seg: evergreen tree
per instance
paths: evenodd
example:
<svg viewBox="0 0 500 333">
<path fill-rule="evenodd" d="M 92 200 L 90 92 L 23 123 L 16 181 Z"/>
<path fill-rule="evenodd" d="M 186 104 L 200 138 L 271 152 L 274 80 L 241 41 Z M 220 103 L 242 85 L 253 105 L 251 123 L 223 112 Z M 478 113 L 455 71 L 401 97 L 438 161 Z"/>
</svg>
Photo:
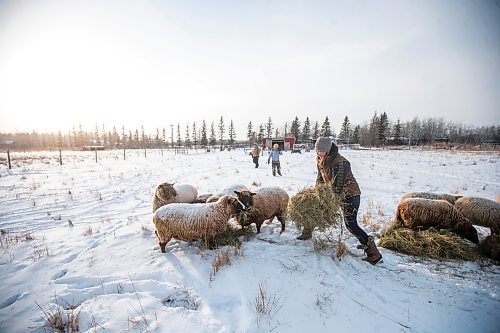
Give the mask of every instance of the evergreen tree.
<svg viewBox="0 0 500 333">
<path fill-rule="evenodd" d="M 77 135 L 75 127 L 73 125 L 72 129 L 72 132 L 71 133 L 73 137 L 72 143 L 73 141 L 73 146 L 78 146 L 77 141 Z M 28 137 L 29 139 L 29 136 Z"/>
<path fill-rule="evenodd" d="M 192 147 L 191 143 L 190 134 L 189 123 L 187 123 L 186 126 L 185 135 L 184 146 L 188 148 L 190 148 Z"/>
<path fill-rule="evenodd" d="M 300 137 L 300 123 L 298 117 L 296 116 L 294 120 L 292 122 L 290 130 L 291 134 L 298 140 Z"/>
<path fill-rule="evenodd" d="M 138 129 L 136 129 L 134 134 L 133 143 L 134 148 L 138 148 L 139 146 L 139 133 Z"/>
<path fill-rule="evenodd" d="M 354 129 L 352 135 L 352 143 L 357 144 L 361 143 L 360 142 L 360 127 L 358 124 Z"/>
<path fill-rule="evenodd" d="M 259 125 L 258 139 L 259 143 L 262 142 L 263 139 L 265 134 L 264 135 L 265 131 L 264 128 L 262 124 Z"/>
<path fill-rule="evenodd" d="M 63 137 L 61 132 L 59 129 L 58 133 L 57 146 L 58 149 L 62 149 L 64 140 L 63 141 Z"/>
<path fill-rule="evenodd" d="M 207 131 L 206 127 L 206 123 L 204 119 L 202 123 L 201 138 L 201 142 L 200 142 L 202 146 L 208 146 Z"/>
<path fill-rule="evenodd" d="M 214 124 L 212 121 L 211 126 L 211 131 L 209 141 L 209 143 L 211 146 L 215 146 L 216 144 L 216 136 Z"/>
<path fill-rule="evenodd" d="M 142 148 L 146 148 L 146 137 L 145 133 L 144 126 L 141 126 L 141 146 Z"/>
<path fill-rule="evenodd" d="M 341 130 L 339 134 L 339 139 L 344 143 L 349 144 L 350 142 L 350 123 L 348 117 L 349 116 L 345 116 L 343 123 L 341 127 Z"/>
<path fill-rule="evenodd" d="M 394 143 L 397 145 L 401 145 L 402 143 L 401 135 L 402 127 L 401 122 L 400 124 L 400 120 L 398 117 L 397 122 L 394 127 Z"/>
<path fill-rule="evenodd" d="M 106 147 L 107 146 L 107 142 L 106 135 L 105 125 L 103 123 L 102 128 L 102 145 Z"/>
<path fill-rule="evenodd" d="M 332 132 L 329 119 L 328 116 L 326 116 L 321 128 L 320 134 L 324 137 L 330 137 L 332 136 Z"/>
<path fill-rule="evenodd" d="M 234 148 L 235 137 L 236 135 L 233 122 L 231 118 L 230 122 L 229 131 L 229 145 Z"/>
<path fill-rule="evenodd" d="M 113 126 L 112 139 L 112 143 L 111 143 L 113 148 L 116 148 L 120 146 L 120 137 L 116 129 L 116 126 Z"/>
<path fill-rule="evenodd" d="M 266 125 L 266 133 L 268 138 L 271 138 L 272 134 L 272 121 L 270 116 L 268 119 L 268 121 Z"/>
<path fill-rule="evenodd" d="M 162 140 L 163 142 L 162 147 L 164 147 L 168 146 L 166 136 L 166 130 L 167 129 L 163 128 L 162 133 Z"/>
<path fill-rule="evenodd" d="M 182 142 L 181 141 L 180 126 L 180 125 L 178 122 L 177 129 L 177 146 L 180 147 Z"/>
<path fill-rule="evenodd" d="M 305 143 L 309 142 L 310 137 L 311 133 L 310 125 L 310 121 L 308 117 L 307 116 L 303 126 L 302 133 L 302 142 Z"/>
<path fill-rule="evenodd" d="M 313 127 L 312 134 L 312 139 L 314 143 L 320 135 L 320 130 L 319 123 L 316 121 Z"/>
<path fill-rule="evenodd" d="M 219 132 L 219 139 L 220 147 L 221 151 L 223 149 L 224 139 L 225 129 L 223 117 L 221 115 L 219 122 L 219 128 L 218 126 Z"/>
<path fill-rule="evenodd" d="M 248 123 L 247 130 L 247 137 L 249 141 L 250 144 L 253 141 L 252 138 L 254 135 L 252 122 L 251 121 Z"/>
<path fill-rule="evenodd" d="M 83 145 L 87 144 L 87 139 L 86 141 L 85 135 L 83 130 L 82 125 L 80 122 L 79 125 L 77 139 L 77 145 L 78 147 L 82 147 Z"/>
<path fill-rule="evenodd" d="M 368 136 L 367 140 L 370 145 L 373 146 L 378 146 L 379 144 L 379 138 L 378 136 L 380 123 L 380 119 L 376 111 L 375 111 L 370 123 L 370 125 L 368 131 Z"/>
<path fill-rule="evenodd" d="M 377 135 L 379 145 L 380 144 L 385 145 L 387 138 L 387 133 L 389 126 L 388 116 L 387 116 L 386 112 L 383 112 L 380 117 L 379 119 L 379 123 Z"/>
<path fill-rule="evenodd" d="M 192 131 L 192 142 L 193 140 L 194 148 L 196 149 L 198 142 L 198 135 L 197 131 L 196 122 L 193 122 Z"/>
<path fill-rule="evenodd" d="M 100 145 L 101 143 L 99 129 L 97 124 L 95 125 L 94 140 L 94 144 L 96 145 Z"/>
</svg>

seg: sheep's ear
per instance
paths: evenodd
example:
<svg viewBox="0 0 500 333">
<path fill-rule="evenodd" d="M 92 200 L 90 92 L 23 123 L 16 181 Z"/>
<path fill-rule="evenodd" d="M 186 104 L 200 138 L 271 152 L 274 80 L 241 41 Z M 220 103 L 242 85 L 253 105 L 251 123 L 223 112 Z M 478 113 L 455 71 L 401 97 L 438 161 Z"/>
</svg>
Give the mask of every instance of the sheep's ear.
<svg viewBox="0 0 500 333">
<path fill-rule="evenodd" d="M 235 194 L 239 195 L 242 193 L 239 191 L 234 191 Z"/>
<path fill-rule="evenodd" d="M 251 195 L 253 196 L 257 194 L 257 193 L 250 192 Z"/>
</svg>

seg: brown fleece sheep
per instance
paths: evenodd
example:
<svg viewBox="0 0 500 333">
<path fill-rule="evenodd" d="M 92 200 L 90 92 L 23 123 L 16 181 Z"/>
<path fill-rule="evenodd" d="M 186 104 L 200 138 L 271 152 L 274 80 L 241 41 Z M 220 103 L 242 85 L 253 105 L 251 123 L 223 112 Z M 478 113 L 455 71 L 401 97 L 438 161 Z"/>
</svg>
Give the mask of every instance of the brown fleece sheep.
<svg viewBox="0 0 500 333">
<path fill-rule="evenodd" d="M 465 238 L 475 243 L 479 242 L 476 229 L 473 227 L 471 222 L 464 216 L 452 205 L 447 200 L 435 200 L 420 198 L 409 198 L 401 200 L 396 209 L 395 223 L 402 225 L 407 228 L 418 230 L 424 230 L 432 227 L 438 229 L 447 229 L 456 233 L 460 236 Z"/>
<path fill-rule="evenodd" d="M 401 201 L 408 198 L 420 198 L 436 200 L 445 200 L 451 204 L 453 205 L 456 200 L 462 196 L 457 196 L 446 194 L 441 193 L 421 192 L 409 192 L 411 193 L 406 193 L 402 195 L 400 201 Z"/>
<path fill-rule="evenodd" d="M 456 201 L 454 205 L 460 213 L 469 219 L 472 224 L 490 228 L 491 234 L 500 234 L 500 203 L 488 199 L 477 197 L 462 197 Z"/>
<path fill-rule="evenodd" d="M 241 191 L 235 191 L 239 202 L 238 211 L 236 215 L 236 220 L 242 227 L 255 223 L 257 228 L 257 233 L 260 233 L 260 228 L 264 221 L 269 219 L 272 221 L 273 217 L 277 217 L 281 224 L 281 233 L 285 230 L 285 226 L 289 196 L 284 190 L 278 187 L 261 188 L 256 194 L 247 190 Z"/>
<path fill-rule="evenodd" d="M 179 240 L 190 241 L 194 239 L 202 238 L 212 242 L 214 237 L 226 230 L 230 216 L 236 212 L 237 199 L 226 195 L 222 197 L 215 203 L 194 204 L 180 203 L 174 203 L 163 206 L 157 209 L 153 215 L 153 222 L 157 230 L 155 232 L 159 240 L 160 249 L 164 254 L 166 245 L 173 237 Z"/>
<path fill-rule="evenodd" d="M 177 184 L 165 182 L 160 184 L 156 187 L 152 202 L 153 213 L 160 207 L 172 203 L 194 203 L 196 200 L 198 195 L 197 190 L 193 185 L 187 184 Z"/>
</svg>

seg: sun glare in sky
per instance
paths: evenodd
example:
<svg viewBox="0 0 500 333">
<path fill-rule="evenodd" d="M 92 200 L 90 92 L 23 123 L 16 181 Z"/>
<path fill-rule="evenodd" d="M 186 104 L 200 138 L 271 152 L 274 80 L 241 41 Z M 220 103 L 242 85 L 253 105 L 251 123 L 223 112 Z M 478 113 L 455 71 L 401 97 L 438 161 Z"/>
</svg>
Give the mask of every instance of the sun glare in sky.
<svg viewBox="0 0 500 333">
<path fill-rule="evenodd" d="M 306 1 L 248 2 L 238 4 L 229 2 L 173 1 L 4 1 L 0 2 L 0 131 L 47 131 L 68 130 L 81 124 L 85 129 L 93 129 L 94 125 L 132 129 L 143 126 L 150 131 L 180 123 L 181 127 L 204 120 L 217 123 L 219 118 L 235 122 L 238 137 L 245 137 L 247 123 L 264 124 L 270 116 L 275 126 L 282 126 L 296 117 L 321 123 L 327 115 L 337 129 L 346 115 L 355 123 L 367 122 L 375 112 L 387 112 L 391 120 L 433 117 L 474 125 L 498 125 L 500 100 L 500 9 L 497 1 L 488 1 L 472 4 L 459 1 L 379 2 Z"/>
</svg>

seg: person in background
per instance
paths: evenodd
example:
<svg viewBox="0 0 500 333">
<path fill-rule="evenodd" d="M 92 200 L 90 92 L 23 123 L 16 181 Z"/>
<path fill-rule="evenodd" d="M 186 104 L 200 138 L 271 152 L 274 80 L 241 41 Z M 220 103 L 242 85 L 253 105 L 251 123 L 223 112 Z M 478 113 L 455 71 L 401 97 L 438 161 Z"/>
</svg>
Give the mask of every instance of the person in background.
<svg viewBox="0 0 500 333">
<path fill-rule="evenodd" d="M 281 171 L 279 156 L 280 156 L 279 145 L 274 143 L 272 151 L 269 154 L 268 161 L 268 165 L 272 160 L 272 170 L 273 176 L 276 176 L 277 171 L 278 175 L 282 176 Z"/>
<path fill-rule="evenodd" d="M 259 166 L 259 158 L 261 150 L 259 146 L 255 143 L 252 149 L 252 151 L 253 163 L 255 164 L 255 168 L 258 168 Z"/>
<path fill-rule="evenodd" d="M 347 228 L 362 244 L 357 247 L 364 250 L 367 256 L 362 259 L 374 265 L 382 259 L 382 256 L 378 250 L 372 236 L 368 236 L 364 230 L 357 224 L 357 215 L 360 203 L 360 196 L 361 192 L 358 184 L 352 173 L 350 163 L 348 160 L 338 153 L 338 147 L 327 137 L 319 137 L 316 142 L 315 147 L 317 154 L 316 160 L 318 172 L 316 181 L 316 185 L 323 184 L 331 184 L 332 190 L 343 198 L 343 203 L 342 207 L 344 216 L 344 221 Z M 311 239 L 313 230 L 304 229 L 301 235 L 297 239 L 302 240 Z"/>
</svg>

